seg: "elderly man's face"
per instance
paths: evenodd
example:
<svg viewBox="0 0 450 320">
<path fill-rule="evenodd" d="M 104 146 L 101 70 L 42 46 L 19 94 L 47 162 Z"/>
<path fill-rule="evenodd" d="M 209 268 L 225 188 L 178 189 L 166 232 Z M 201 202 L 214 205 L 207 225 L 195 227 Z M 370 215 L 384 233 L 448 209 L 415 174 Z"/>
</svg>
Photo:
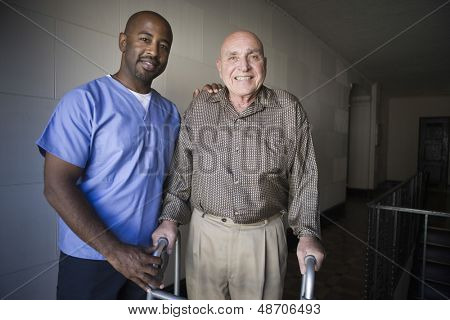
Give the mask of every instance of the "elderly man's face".
<svg viewBox="0 0 450 320">
<path fill-rule="evenodd" d="M 261 43 L 258 40 L 253 34 L 246 32 L 236 32 L 226 38 L 221 49 L 221 55 L 216 64 L 221 78 L 229 91 L 230 97 L 251 97 L 257 92 L 264 82 L 266 73 L 266 61 Z"/>
</svg>

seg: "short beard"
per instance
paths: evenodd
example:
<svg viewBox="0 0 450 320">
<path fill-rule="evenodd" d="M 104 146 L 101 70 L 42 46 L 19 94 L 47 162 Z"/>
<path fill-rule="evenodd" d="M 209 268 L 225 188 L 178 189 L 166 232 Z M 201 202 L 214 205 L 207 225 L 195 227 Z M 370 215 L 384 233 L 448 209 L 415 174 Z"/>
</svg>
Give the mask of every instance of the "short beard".
<svg viewBox="0 0 450 320">
<path fill-rule="evenodd" d="M 154 78 L 157 78 L 155 77 L 151 77 L 153 76 L 147 73 L 142 73 L 138 71 L 136 71 L 135 76 L 139 79 L 143 81 L 143 82 L 147 84 L 151 84 Z"/>
</svg>

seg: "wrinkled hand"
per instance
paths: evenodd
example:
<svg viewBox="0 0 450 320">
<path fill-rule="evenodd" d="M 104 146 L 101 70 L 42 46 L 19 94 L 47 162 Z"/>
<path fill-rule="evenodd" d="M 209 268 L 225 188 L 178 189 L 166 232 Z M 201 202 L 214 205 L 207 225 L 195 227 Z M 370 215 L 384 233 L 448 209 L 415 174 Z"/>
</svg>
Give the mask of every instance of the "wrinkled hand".
<svg viewBox="0 0 450 320">
<path fill-rule="evenodd" d="M 297 248 L 297 255 L 300 268 L 302 274 L 306 273 L 305 257 L 309 255 L 313 255 L 317 262 L 315 267 L 315 271 L 319 271 L 320 268 L 325 257 L 325 252 L 324 248 L 321 243 L 320 240 L 313 236 L 305 236 L 300 238 Z"/>
<path fill-rule="evenodd" d="M 155 247 L 159 238 L 164 237 L 168 239 L 169 243 L 167 249 L 168 254 L 171 254 L 176 240 L 177 234 L 177 230 L 178 230 L 176 222 L 165 220 L 164 219 L 157 229 L 153 232 L 152 237 L 153 246 Z"/>
<path fill-rule="evenodd" d="M 114 268 L 128 279 L 134 282 L 147 292 L 150 288 L 150 286 L 163 288 L 162 281 L 155 278 L 159 273 L 159 269 L 153 267 L 153 264 L 160 265 L 162 260 L 158 257 L 153 257 L 151 248 L 142 248 L 125 244 L 120 244 L 112 253 L 110 256 L 106 257 L 107 260 Z"/>
<path fill-rule="evenodd" d="M 202 91 L 207 91 L 210 93 L 216 93 L 223 89 L 223 87 L 221 84 L 213 83 L 211 84 L 205 84 L 202 89 L 195 89 L 193 93 L 193 98 L 194 98 Z"/>
</svg>

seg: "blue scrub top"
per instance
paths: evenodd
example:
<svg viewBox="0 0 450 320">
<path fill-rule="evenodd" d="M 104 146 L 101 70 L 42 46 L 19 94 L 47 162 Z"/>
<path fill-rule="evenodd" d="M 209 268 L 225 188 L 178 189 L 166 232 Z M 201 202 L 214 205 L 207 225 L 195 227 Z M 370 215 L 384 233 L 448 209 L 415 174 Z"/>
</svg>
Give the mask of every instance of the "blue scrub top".
<svg viewBox="0 0 450 320">
<path fill-rule="evenodd" d="M 124 86 L 110 77 L 105 76 L 81 86 L 69 92 L 61 99 L 41 137 L 36 142 L 42 153 L 48 152 L 65 161 L 84 169 L 84 175 L 79 179 L 78 185 L 101 219 L 120 240 L 129 244 L 147 246 L 151 245 L 151 234 L 157 226 L 163 190 L 163 185 L 178 136 L 180 117 L 175 105 L 153 90 L 147 113 L 135 96 Z M 66 254 L 80 258 L 100 260 L 105 259 L 102 255 L 78 238 L 60 218 L 59 223 L 59 248 Z"/>
</svg>

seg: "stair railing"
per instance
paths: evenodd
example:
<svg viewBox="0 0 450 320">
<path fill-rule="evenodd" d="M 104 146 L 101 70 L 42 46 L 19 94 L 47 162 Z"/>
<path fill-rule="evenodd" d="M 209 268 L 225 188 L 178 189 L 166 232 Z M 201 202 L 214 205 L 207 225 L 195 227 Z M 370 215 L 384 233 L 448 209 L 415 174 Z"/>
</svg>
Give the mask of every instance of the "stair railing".
<svg viewBox="0 0 450 320">
<path fill-rule="evenodd" d="M 427 233 L 429 216 L 436 216 L 450 218 L 450 214 L 442 212 L 423 210 L 427 178 L 426 174 L 420 172 L 407 180 L 394 187 L 379 197 L 368 203 L 369 210 L 368 245 L 366 254 L 365 291 L 366 299 L 406 299 L 408 290 L 414 255 L 422 231 L 423 234 L 422 265 L 420 275 L 421 280 L 420 297 L 424 298 L 427 244 Z"/>
</svg>

